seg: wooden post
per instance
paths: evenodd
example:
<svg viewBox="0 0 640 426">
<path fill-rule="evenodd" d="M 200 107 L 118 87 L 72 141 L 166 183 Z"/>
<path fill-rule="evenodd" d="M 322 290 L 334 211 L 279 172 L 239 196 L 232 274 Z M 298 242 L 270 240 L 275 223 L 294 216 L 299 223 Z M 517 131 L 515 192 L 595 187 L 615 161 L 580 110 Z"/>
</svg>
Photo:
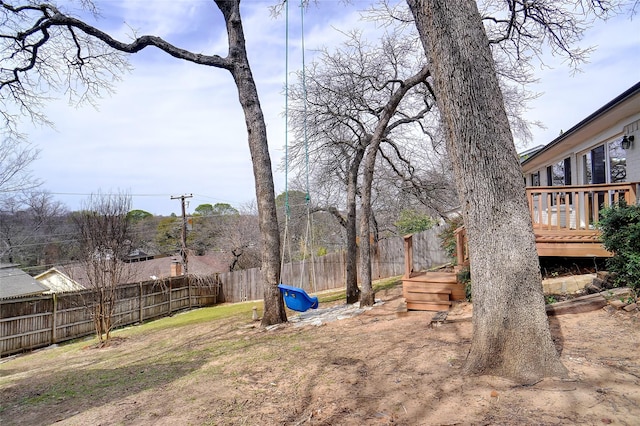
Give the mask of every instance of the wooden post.
<svg viewBox="0 0 640 426">
<path fill-rule="evenodd" d="M 629 199 L 627 203 L 629 205 L 636 205 L 637 201 L 637 183 L 631 183 L 630 186 L 628 194 L 629 194 Z"/>
<path fill-rule="evenodd" d="M 192 307 L 192 297 L 191 284 L 191 280 L 189 276 L 185 276 L 185 279 L 187 279 L 188 287 L 188 293 L 189 305 L 189 309 L 193 308 Z"/>
<path fill-rule="evenodd" d="M 52 344 L 56 343 L 57 338 L 56 334 L 57 322 L 57 297 L 56 293 L 52 293 L 53 306 L 52 315 L 52 329 L 51 342 Z"/>
<path fill-rule="evenodd" d="M 172 301 L 172 299 L 171 301 L 172 295 L 172 280 L 170 277 L 168 287 L 168 312 L 170 316 L 172 311 L 171 309 Z"/>
<path fill-rule="evenodd" d="M 454 269 L 457 273 L 461 270 L 463 265 L 465 262 L 465 229 L 463 225 L 454 231 L 456 240 L 456 257 L 457 263 Z"/>
<path fill-rule="evenodd" d="M 143 286 L 141 281 L 139 284 L 139 322 L 142 323 L 143 321 Z"/>
<path fill-rule="evenodd" d="M 413 255 L 412 238 L 412 234 L 404 236 L 404 278 L 410 278 L 411 274 L 413 270 Z"/>
</svg>

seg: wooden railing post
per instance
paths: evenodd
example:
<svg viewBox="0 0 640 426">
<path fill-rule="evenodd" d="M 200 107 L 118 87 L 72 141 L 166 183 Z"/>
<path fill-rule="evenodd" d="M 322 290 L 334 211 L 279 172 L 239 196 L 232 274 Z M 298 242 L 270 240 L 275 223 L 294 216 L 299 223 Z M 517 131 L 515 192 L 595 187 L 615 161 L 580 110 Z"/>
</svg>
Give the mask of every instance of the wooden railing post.
<svg viewBox="0 0 640 426">
<path fill-rule="evenodd" d="M 628 195 L 629 193 L 629 199 L 627 203 L 629 205 L 635 205 L 637 202 L 637 188 L 638 184 L 631 184 L 629 190 Z"/>
<path fill-rule="evenodd" d="M 413 253 L 412 238 L 412 234 L 404 236 L 404 278 L 409 278 L 413 270 Z"/>
<path fill-rule="evenodd" d="M 466 234 L 464 226 L 461 226 L 454 231 L 455 236 L 456 240 L 456 261 L 458 267 L 462 266 L 466 260 L 465 255 L 465 234 Z"/>
</svg>

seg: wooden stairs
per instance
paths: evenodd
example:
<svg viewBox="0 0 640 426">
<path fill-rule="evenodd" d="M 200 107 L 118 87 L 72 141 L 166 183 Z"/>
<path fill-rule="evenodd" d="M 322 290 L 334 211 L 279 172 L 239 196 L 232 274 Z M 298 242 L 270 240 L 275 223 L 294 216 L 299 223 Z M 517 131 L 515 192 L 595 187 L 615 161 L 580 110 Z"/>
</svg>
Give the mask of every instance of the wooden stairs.
<svg viewBox="0 0 640 426">
<path fill-rule="evenodd" d="M 403 296 L 406 302 L 406 309 L 411 310 L 436 311 L 445 311 L 450 309 L 452 301 L 465 300 L 466 296 L 465 293 L 464 284 L 458 283 L 456 272 L 446 272 L 442 271 L 426 272 L 413 272 L 413 259 L 412 236 L 408 235 L 404 237 L 405 259 L 405 271 L 402 278 L 403 284 Z"/>
<path fill-rule="evenodd" d="M 403 296 L 406 301 L 407 310 L 438 311 L 449 310 L 452 304 L 452 301 L 465 300 L 465 294 L 464 285 L 457 282 L 457 276 L 455 272 L 424 272 L 420 273 L 413 273 L 402 278 L 403 284 Z"/>
</svg>

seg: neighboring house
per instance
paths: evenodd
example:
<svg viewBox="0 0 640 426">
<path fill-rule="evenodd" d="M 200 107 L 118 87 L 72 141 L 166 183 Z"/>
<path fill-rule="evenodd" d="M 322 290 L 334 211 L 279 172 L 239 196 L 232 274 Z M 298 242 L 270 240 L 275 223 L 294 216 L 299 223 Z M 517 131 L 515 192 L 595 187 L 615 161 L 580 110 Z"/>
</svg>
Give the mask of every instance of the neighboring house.
<svg viewBox="0 0 640 426">
<path fill-rule="evenodd" d="M 126 269 L 123 274 L 127 281 L 120 284 L 125 284 L 165 279 L 170 277 L 183 275 L 182 265 L 178 257 L 161 257 L 122 264 Z M 81 264 L 52 268 L 35 277 L 52 292 L 76 291 L 91 287 L 87 274 Z M 188 261 L 189 274 L 203 276 L 225 271 L 226 263 L 217 255 L 208 255 L 204 256 L 189 256 Z"/>
<path fill-rule="evenodd" d="M 530 155 L 521 163 L 527 186 L 551 186 L 603 184 L 640 181 L 640 82 L 639 82 L 603 106 L 544 147 Z"/>
<path fill-rule="evenodd" d="M 46 292 L 48 289 L 37 281 L 32 277 L 17 267 L 17 265 L 9 264 L 0 264 L 0 299 L 40 295 Z"/>
<path fill-rule="evenodd" d="M 524 162 L 539 151 L 546 147 L 543 145 L 538 145 L 538 146 L 531 148 L 519 153 L 520 163 Z"/>
<path fill-rule="evenodd" d="M 56 268 L 52 268 L 36 276 L 35 279 L 48 288 L 48 293 L 59 293 L 73 291 L 77 291 L 85 289 L 83 285 L 79 283 L 66 274 Z"/>
</svg>

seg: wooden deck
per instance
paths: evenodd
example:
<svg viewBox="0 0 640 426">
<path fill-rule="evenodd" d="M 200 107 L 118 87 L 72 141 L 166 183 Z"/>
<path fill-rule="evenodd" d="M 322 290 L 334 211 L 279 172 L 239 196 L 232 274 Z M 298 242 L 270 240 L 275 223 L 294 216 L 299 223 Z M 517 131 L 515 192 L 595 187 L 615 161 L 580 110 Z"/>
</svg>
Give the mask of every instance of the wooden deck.
<svg viewBox="0 0 640 426">
<path fill-rule="evenodd" d="M 600 238 L 600 231 L 596 230 L 548 230 L 534 229 L 536 244 L 536 248 L 539 256 L 556 257 L 611 257 L 612 253 L 606 250 L 602 244 Z"/>
<path fill-rule="evenodd" d="M 611 257 L 612 253 L 606 250 L 601 243 L 600 232 L 596 226 L 602 209 L 623 200 L 628 204 L 636 204 L 638 183 L 619 183 L 582 186 L 529 187 L 526 189 L 538 255 L 553 257 Z M 457 259 L 468 260 L 465 228 L 456 229 Z"/>
<path fill-rule="evenodd" d="M 628 204 L 636 204 L 639 182 L 580 186 L 563 186 L 527 187 L 526 192 L 530 210 L 538 255 L 553 257 L 611 257 L 612 253 L 608 252 L 601 243 L 600 232 L 595 225 L 599 219 L 602 208 L 623 200 Z M 452 301 L 465 299 L 464 285 L 457 282 L 456 272 L 413 272 L 413 252 L 411 235 L 405 237 L 405 272 L 403 278 L 403 292 L 408 309 L 437 311 L 448 310 Z M 456 256 L 460 265 L 468 264 L 468 256 L 466 232 L 463 226 L 455 231 L 457 251 Z"/>
<path fill-rule="evenodd" d="M 600 212 L 603 208 L 624 200 L 628 204 L 635 204 L 637 200 L 637 193 L 638 183 L 618 183 L 612 184 L 563 186 L 527 187 L 526 192 L 536 241 L 536 245 L 539 256 L 572 257 L 612 257 L 611 253 L 604 249 L 600 237 L 600 233 L 596 225 L 600 217 Z"/>
</svg>

